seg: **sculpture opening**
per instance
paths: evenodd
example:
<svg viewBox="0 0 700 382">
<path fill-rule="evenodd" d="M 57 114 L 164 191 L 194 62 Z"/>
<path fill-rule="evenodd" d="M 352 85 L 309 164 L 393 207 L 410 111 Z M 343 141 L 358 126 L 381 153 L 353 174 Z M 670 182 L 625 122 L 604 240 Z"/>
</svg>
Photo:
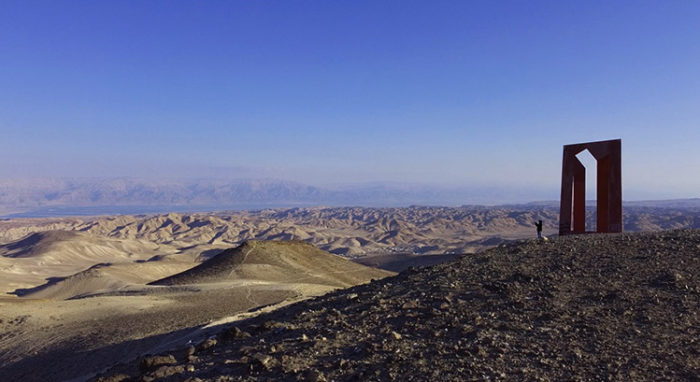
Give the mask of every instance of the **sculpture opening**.
<svg viewBox="0 0 700 382">
<path fill-rule="evenodd" d="M 596 231 L 596 218 L 597 214 L 594 209 L 592 216 L 590 216 L 590 209 L 591 201 L 595 202 L 597 199 L 597 187 L 596 189 L 597 181 L 597 159 L 586 149 L 575 155 L 576 157 L 585 169 L 585 197 L 584 197 L 586 209 L 585 228 L 586 232 Z"/>
<path fill-rule="evenodd" d="M 622 202 L 621 179 L 621 139 L 612 140 L 565 145 L 563 149 L 562 180 L 560 210 L 559 235 L 563 235 L 586 232 L 586 213 L 585 209 L 586 193 L 586 168 L 576 156 L 585 150 L 589 151 L 596 161 L 596 232 L 622 232 Z"/>
</svg>

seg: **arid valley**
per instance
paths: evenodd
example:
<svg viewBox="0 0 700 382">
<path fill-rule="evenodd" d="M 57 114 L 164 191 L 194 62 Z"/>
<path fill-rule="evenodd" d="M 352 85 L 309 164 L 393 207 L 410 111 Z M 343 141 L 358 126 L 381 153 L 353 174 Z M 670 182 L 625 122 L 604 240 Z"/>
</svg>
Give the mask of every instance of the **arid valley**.
<svg viewBox="0 0 700 382">
<path fill-rule="evenodd" d="M 534 236 L 533 221 L 545 221 L 545 235 L 555 236 L 557 217 L 555 208 L 544 206 L 464 207 L 358 208 L 304 208 L 235 212 L 65 218 L 7 219 L 0 222 L 0 286 L 5 296 L 0 299 L 0 371 L 12 380 L 86 380 L 116 365 L 205 340 L 226 325 L 312 297 L 391 276 L 406 269 L 448 262 L 491 248 L 529 242 Z M 700 228 L 700 212 L 693 208 L 636 206 L 625 209 L 625 222 L 627 231 L 653 231 Z"/>
</svg>

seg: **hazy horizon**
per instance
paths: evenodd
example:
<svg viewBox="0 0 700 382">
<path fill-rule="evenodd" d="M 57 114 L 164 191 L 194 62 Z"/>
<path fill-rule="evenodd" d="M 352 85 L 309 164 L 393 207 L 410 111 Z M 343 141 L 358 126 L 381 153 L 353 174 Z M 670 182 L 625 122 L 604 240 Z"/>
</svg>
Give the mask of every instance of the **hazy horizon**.
<svg viewBox="0 0 700 382">
<path fill-rule="evenodd" d="M 349 2 L 96 2 L 4 1 L 0 22 L 0 179 L 127 177 L 150 179 L 281 179 L 321 188 L 364 187 L 369 184 L 398 184 L 437 189 L 484 188 L 506 194 L 523 189 L 526 195 L 499 197 L 504 201 L 558 200 L 563 144 L 622 138 L 623 198 L 638 200 L 700 197 L 700 155 L 696 145 L 700 140 L 700 3 L 618 2 Z"/>
<path fill-rule="evenodd" d="M 201 212 L 231 210 L 258 210 L 271 208 L 318 207 L 388 207 L 435 206 L 454 207 L 468 205 L 493 206 L 513 205 L 558 206 L 558 190 L 538 188 L 515 188 L 473 185 L 457 187 L 398 182 L 337 185 L 333 187 L 325 187 L 278 179 L 227 179 L 223 178 L 165 179 L 124 177 L 120 178 L 101 177 L 97 178 L 40 178 L 0 179 L 0 217 L 33 217 L 144 214 L 176 212 Z M 655 200 L 686 200 L 694 198 L 651 198 L 629 191 L 623 195 L 625 203 Z M 686 206 L 700 204 L 697 198 Z"/>
</svg>

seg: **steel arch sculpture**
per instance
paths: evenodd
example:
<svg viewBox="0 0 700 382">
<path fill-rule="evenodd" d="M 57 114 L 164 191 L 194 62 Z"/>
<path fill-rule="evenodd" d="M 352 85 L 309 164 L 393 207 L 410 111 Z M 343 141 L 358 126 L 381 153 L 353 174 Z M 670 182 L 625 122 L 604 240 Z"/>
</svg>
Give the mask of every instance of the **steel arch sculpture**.
<svg viewBox="0 0 700 382">
<path fill-rule="evenodd" d="M 621 167 L 621 139 L 565 145 L 563 149 L 562 180 L 560 210 L 559 235 L 585 233 L 585 168 L 575 155 L 587 149 L 597 161 L 597 211 L 596 232 L 602 233 L 611 232 L 622 232 L 622 200 Z"/>
</svg>

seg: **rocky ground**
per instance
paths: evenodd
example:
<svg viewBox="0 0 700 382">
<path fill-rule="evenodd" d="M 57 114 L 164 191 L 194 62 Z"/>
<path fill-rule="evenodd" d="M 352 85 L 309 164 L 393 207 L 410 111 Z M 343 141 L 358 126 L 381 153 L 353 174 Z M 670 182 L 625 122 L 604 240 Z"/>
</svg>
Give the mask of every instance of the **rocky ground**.
<svg viewBox="0 0 700 382">
<path fill-rule="evenodd" d="M 321 296 L 221 328 L 217 335 L 199 344 L 182 347 L 167 353 L 145 356 L 132 363 L 115 367 L 97 379 L 101 381 L 135 380 L 244 381 L 321 381 L 546 380 L 696 380 L 700 374 L 700 283 L 700 229 L 657 233 L 571 236 L 545 242 L 529 241 L 506 245 L 440 265 L 406 271 L 396 276 Z"/>
</svg>

